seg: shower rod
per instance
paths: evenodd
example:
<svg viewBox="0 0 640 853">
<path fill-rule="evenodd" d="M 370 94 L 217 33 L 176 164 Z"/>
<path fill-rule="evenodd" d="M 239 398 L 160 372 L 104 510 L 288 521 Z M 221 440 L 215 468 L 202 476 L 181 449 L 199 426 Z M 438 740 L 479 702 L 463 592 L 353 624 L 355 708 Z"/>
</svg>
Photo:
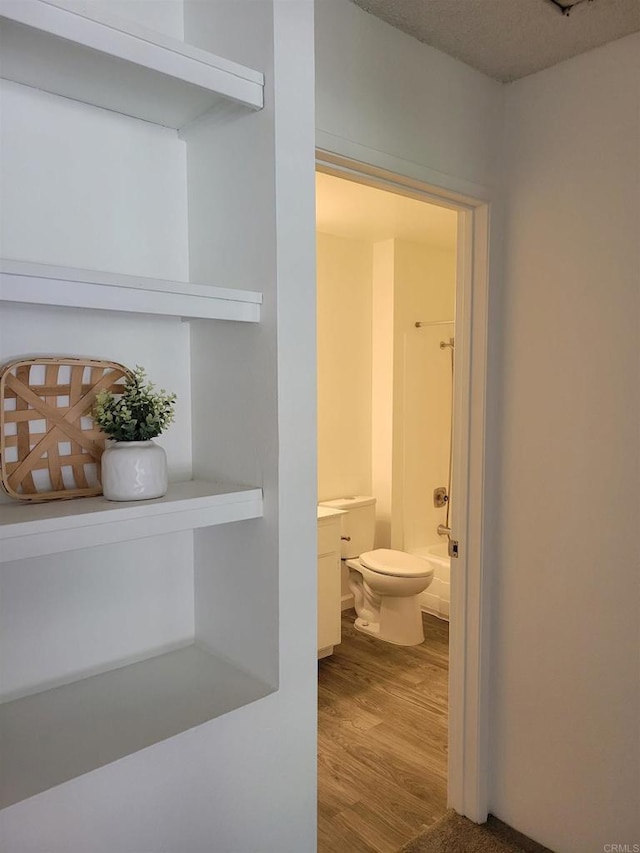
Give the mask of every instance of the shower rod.
<svg viewBox="0 0 640 853">
<path fill-rule="evenodd" d="M 455 322 L 451 320 L 445 321 L 416 321 L 413 325 L 417 328 L 445 325 L 451 325 Z"/>
</svg>

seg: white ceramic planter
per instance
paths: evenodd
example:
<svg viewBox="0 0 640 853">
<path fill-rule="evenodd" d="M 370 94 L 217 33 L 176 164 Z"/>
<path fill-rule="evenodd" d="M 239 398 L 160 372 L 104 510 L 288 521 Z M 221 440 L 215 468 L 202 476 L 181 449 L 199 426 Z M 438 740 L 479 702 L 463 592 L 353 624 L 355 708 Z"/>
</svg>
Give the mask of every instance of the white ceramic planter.
<svg viewBox="0 0 640 853">
<path fill-rule="evenodd" d="M 149 441 L 116 442 L 105 449 L 101 461 L 103 494 L 105 498 L 115 501 L 126 501 L 143 500 L 161 497 L 166 493 L 168 485 L 166 455 L 163 448 Z"/>
</svg>

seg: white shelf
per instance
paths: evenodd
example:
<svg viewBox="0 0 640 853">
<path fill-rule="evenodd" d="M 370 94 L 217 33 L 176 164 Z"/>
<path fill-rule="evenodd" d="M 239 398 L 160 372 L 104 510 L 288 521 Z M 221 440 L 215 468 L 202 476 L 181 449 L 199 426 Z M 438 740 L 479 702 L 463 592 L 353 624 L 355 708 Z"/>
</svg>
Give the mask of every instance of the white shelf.
<svg viewBox="0 0 640 853">
<path fill-rule="evenodd" d="M 64 6 L 64 0 L 0 0 L 0 38 L 2 45 L 1 76 L 9 80 L 172 128 L 179 128 L 223 103 L 233 102 L 254 109 L 262 109 L 264 77 L 258 72 L 106 13 L 79 14 Z"/>
<path fill-rule="evenodd" d="M 0 705 L 0 753 L 2 757 L 1 809 L 192 728 L 272 693 L 274 688 L 194 645 Z"/>
<path fill-rule="evenodd" d="M 0 504 L 0 562 L 4 562 L 142 538 L 261 517 L 263 513 L 261 489 L 235 485 L 193 480 L 187 482 L 171 484 L 165 497 L 147 501 L 111 502 L 102 497 L 82 498 L 33 504 L 23 503 Z"/>
<path fill-rule="evenodd" d="M 32 304 L 118 311 L 181 317 L 187 319 L 220 319 L 247 322 L 259 322 L 262 293 L 256 292 L 139 277 L 4 259 L 0 259 L 0 301 Z"/>
</svg>

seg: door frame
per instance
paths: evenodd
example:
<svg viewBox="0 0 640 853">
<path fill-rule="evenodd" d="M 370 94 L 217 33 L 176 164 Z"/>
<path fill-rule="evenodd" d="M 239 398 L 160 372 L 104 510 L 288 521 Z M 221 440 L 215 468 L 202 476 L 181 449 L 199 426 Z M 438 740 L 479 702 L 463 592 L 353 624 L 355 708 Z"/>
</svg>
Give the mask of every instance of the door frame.
<svg viewBox="0 0 640 853">
<path fill-rule="evenodd" d="M 490 201 L 481 187 L 454 186 L 441 175 L 424 170 L 416 176 L 416 166 L 368 149 L 355 151 L 351 142 L 345 155 L 335 151 L 341 141 L 333 136 L 330 141 L 331 148 L 317 148 L 316 167 L 318 171 L 453 209 L 459 213 L 458 222 L 455 332 L 456 342 L 453 445 L 453 465 L 451 523 L 453 537 L 460 542 L 460 555 L 457 561 L 452 560 L 450 617 L 448 806 L 476 822 L 485 822 L 488 812 L 488 656 L 489 652 L 488 583 L 485 555 L 485 494 L 486 490 L 485 463 L 489 296 L 489 239 Z M 354 159 L 354 152 L 363 159 Z"/>
</svg>

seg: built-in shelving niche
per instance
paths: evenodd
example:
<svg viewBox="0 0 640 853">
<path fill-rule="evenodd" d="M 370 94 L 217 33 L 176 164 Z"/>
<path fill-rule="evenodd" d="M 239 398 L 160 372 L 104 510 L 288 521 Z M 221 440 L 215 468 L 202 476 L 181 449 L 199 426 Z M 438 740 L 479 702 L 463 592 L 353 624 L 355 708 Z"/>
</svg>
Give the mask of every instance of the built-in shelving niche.
<svg viewBox="0 0 640 853">
<path fill-rule="evenodd" d="M 0 746 L 3 758 L 1 808 L 6 807 L 257 700 L 273 692 L 274 688 L 194 643 L 186 647 L 0 705 Z"/>
<path fill-rule="evenodd" d="M 0 263 L 0 300 L 4 325 L 1 361 L 29 352 L 90 355 L 146 365 L 151 376 L 179 393 L 179 417 L 166 437 L 172 483 L 165 498 L 146 502 L 111 503 L 97 497 L 30 506 L 0 500 L 0 578 L 7 625 L 0 639 L 9 680 L 0 709 L 1 807 L 6 807 L 257 700 L 277 689 L 277 655 L 258 631 L 277 634 L 273 616 L 265 615 L 252 644 L 264 656 L 255 664 L 246 662 L 242 602 L 248 576 L 259 569 L 258 553 L 268 564 L 274 559 L 261 553 L 263 504 L 260 486 L 216 481 L 216 461 L 205 448 L 212 406 L 193 406 L 194 388 L 223 408 L 230 381 L 212 339 L 228 341 L 234 362 L 246 357 L 246 387 L 253 392 L 251 359 L 260 358 L 254 331 L 260 319 L 260 282 L 255 290 L 239 290 L 218 281 L 193 283 L 178 279 L 175 264 L 170 276 L 177 280 L 104 271 L 126 267 L 121 258 L 112 266 L 97 258 L 96 269 L 75 268 L 76 254 L 52 264 L 42 246 L 48 237 L 23 215 L 22 244 L 35 246 L 32 256 Z M 96 122 L 127 116 L 176 130 L 226 104 L 250 117 L 263 106 L 263 74 L 165 36 L 102 14 L 83 15 L 65 7 L 65 0 L 0 0 L 1 75 L 14 84 L 61 99 L 45 103 L 60 128 L 77 102 L 78 111 L 97 108 Z M 157 583 L 164 583 L 176 559 L 181 606 L 192 609 L 184 618 L 179 641 L 156 642 L 140 642 L 111 659 L 99 648 L 94 663 L 42 671 L 41 659 L 61 657 L 65 649 L 100 647 L 100 637 L 77 635 L 101 597 L 77 579 L 97 572 L 117 603 L 119 594 L 144 602 L 144 591 L 128 583 L 142 561 L 153 586 L 153 561 L 163 564 Z M 71 603 L 49 600 L 36 587 L 56 588 L 50 573 L 59 571 Z M 37 190 L 65 221 L 69 200 L 44 186 Z M 115 619 L 109 629 L 127 636 L 130 626 Z M 171 587 L 157 597 L 170 609 Z M 257 454 L 251 470 L 260 481 L 260 460 Z M 247 457 L 235 446 L 232 458 Z M 126 553 L 134 548 L 138 565 Z M 131 187 L 132 201 L 141 187 Z"/>
<path fill-rule="evenodd" d="M 224 103 L 234 103 L 252 109 L 263 107 L 263 75 L 256 71 L 106 13 L 78 14 L 66 7 L 41 0 L 3 0 L 0 4 L 0 41 L 2 45 L 2 77 L 31 87 L 165 126 L 178 129 Z"/>
</svg>

